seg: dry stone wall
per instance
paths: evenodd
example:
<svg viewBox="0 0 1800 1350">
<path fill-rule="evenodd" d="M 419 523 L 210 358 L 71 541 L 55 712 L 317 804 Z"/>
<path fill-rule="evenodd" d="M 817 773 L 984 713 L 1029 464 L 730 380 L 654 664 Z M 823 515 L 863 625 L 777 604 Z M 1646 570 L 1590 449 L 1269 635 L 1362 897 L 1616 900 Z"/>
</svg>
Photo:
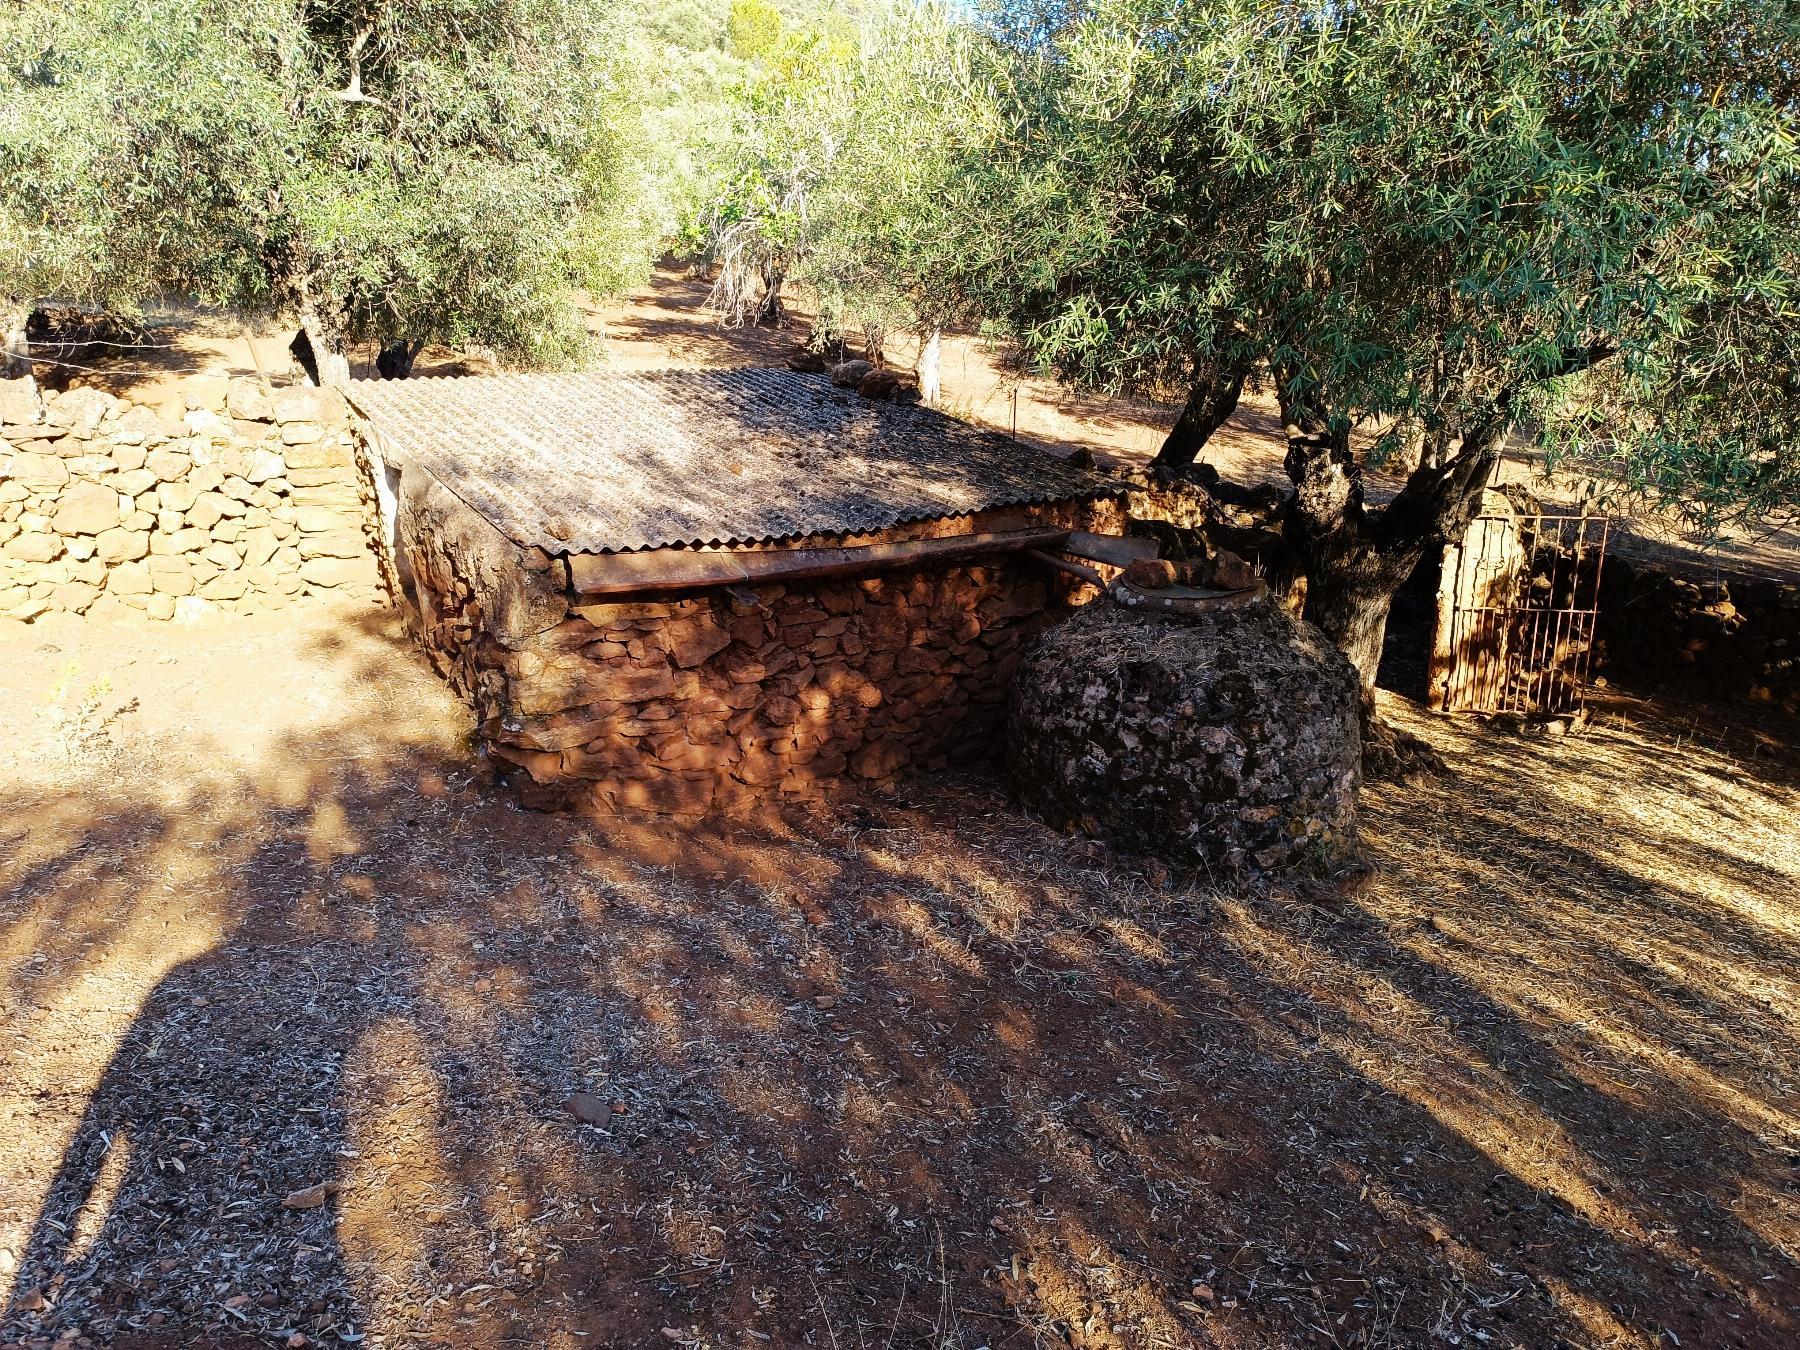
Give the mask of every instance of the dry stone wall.
<svg viewBox="0 0 1800 1350">
<path fill-rule="evenodd" d="M 1718 578 L 1696 582 L 1616 554 L 1606 560 L 1599 597 L 1597 671 L 1617 683 L 1652 690 L 1670 686 L 1707 697 L 1778 706 L 1790 714 L 1800 714 L 1800 583 L 1766 578 Z"/>
<path fill-rule="evenodd" d="M 608 812 L 624 809 L 678 814 L 739 813 L 771 798 L 812 797 L 837 780 L 882 786 L 907 769 L 936 769 L 996 758 L 1001 748 L 1007 690 L 1026 643 L 1066 610 L 1073 593 L 1057 573 L 1017 555 L 968 565 L 911 568 L 840 579 L 734 587 L 667 599 L 591 604 L 569 593 L 564 561 L 515 547 L 422 471 L 408 468 L 400 484 L 393 579 L 433 661 L 474 706 L 483 742 L 532 806 Z M 1090 508 L 1069 506 L 1043 512 L 1059 525 L 1100 525 Z"/>
<path fill-rule="evenodd" d="M 346 405 L 337 392 L 309 387 L 270 388 L 258 381 L 191 378 L 155 407 L 86 387 L 45 394 L 28 378 L 0 382 L 0 616 L 31 621 L 58 610 L 96 616 L 131 611 L 159 619 L 278 608 L 308 595 L 376 596 L 378 578 L 371 546 L 372 505 L 353 459 Z"/>
</svg>

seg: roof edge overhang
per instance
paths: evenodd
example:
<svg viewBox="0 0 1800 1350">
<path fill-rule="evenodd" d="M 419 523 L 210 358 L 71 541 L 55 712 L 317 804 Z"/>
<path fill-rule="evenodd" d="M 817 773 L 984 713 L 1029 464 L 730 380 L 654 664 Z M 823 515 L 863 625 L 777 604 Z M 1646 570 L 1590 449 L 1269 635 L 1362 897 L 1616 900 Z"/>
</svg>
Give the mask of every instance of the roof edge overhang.
<svg viewBox="0 0 1800 1350">
<path fill-rule="evenodd" d="M 582 597 L 656 593 L 871 573 L 927 563 L 940 563 L 1004 553 L 1057 548 L 1068 539 L 1072 531 L 1058 526 L 968 533 L 856 546 L 826 546 L 777 549 L 659 549 L 632 553 L 572 554 L 567 558 L 572 589 Z"/>
</svg>

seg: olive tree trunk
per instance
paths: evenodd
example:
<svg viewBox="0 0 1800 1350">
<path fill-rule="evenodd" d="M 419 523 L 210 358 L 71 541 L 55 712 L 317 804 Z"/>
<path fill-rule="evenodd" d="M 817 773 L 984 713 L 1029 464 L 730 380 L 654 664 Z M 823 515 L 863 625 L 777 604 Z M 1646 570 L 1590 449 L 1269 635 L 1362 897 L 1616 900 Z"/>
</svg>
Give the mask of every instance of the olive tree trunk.
<svg viewBox="0 0 1800 1350">
<path fill-rule="evenodd" d="M 304 344 L 297 339 L 293 349 L 310 379 L 319 387 L 342 388 L 350 382 L 349 364 L 342 327 L 317 310 L 303 309 L 300 315 Z"/>
<path fill-rule="evenodd" d="M 941 330 L 934 327 L 922 348 L 918 364 L 918 371 L 921 401 L 927 406 L 937 407 L 941 398 Z"/>
<path fill-rule="evenodd" d="M 410 377 L 416 361 L 425 344 L 423 340 L 411 341 L 404 338 L 381 346 L 377 356 L 377 374 L 384 379 L 402 379 Z"/>
<path fill-rule="evenodd" d="M 1190 466 L 1209 439 L 1237 408 L 1250 367 L 1227 368 L 1214 365 L 1202 369 L 1190 391 L 1182 411 L 1152 464 L 1153 469 L 1173 473 Z"/>
<path fill-rule="evenodd" d="M 19 297 L 0 298 L 0 377 L 13 378 L 32 373 L 32 364 L 29 360 L 29 346 L 27 327 L 31 306 Z"/>
<path fill-rule="evenodd" d="M 1394 593 L 1407 581 L 1429 549 L 1459 540 L 1467 529 L 1498 456 L 1503 433 L 1489 427 L 1472 429 L 1413 471 L 1398 496 L 1376 512 L 1366 507 L 1361 470 L 1349 447 L 1347 423 L 1323 428 L 1286 418 L 1288 442 L 1285 468 L 1296 489 L 1282 520 L 1283 534 L 1299 561 L 1308 582 L 1303 616 L 1320 627 L 1358 668 L 1366 697 L 1372 695 Z"/>
</svg>

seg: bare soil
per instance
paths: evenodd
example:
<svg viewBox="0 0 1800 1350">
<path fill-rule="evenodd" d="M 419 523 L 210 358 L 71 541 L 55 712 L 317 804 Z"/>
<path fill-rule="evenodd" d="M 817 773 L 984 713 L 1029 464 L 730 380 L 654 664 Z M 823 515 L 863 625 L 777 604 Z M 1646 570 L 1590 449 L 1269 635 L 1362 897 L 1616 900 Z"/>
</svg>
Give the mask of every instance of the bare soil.
<svg viewBox="0 0 1800 1350">
<path fill-rule="evenodd" d="M 1793 728 L 1738 728 L 1621 702 L 1580 738 L 1531 738 L 1384 709 L 1451 759 L 1454 779 L 1364 794 L 1375 880 L 1351 898 L 1218 887 L 1051 833 L 1013 812 L 995 780 L 973 777 L 728 828 L 585 822 L 520 811 L 467 752 L 466 717 L 379 612 L 316 608 L 187 628 L 51 622 L 0 634 L 0 1344 L 735 1346 L 1789 1345 L 1800 1332 L 1800 844 Z"/>
</svg>

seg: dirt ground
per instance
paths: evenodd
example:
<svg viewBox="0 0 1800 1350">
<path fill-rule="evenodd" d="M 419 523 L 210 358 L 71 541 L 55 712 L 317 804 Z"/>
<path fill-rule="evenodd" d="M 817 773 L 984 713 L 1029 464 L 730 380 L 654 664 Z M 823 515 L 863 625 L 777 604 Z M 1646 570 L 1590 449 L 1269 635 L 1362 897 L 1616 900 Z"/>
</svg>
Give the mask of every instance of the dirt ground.
<svg viewBox="0 0 1800 1350">
<path fill-rule="evenodd" d="M 1783 1346 L 1800 1337 L 1800 769 L 1791 735 L 1619 702 L 1580 738 L 1528 738 L 1387 710 L 1444 750 L 1455 778 L 1365 794 L 1374 882 L 1334 906 L 1180 880 L 1023 820 L 981 776 L 724 829 L 587 823 L 519 811 L 468 754 L 466 718 L 379 612 L 317 608 L 185 628 L 50 621 L 0 634 L 0 1345 L 1111 1347 L 1326 1345 Z"/>
</svg>

